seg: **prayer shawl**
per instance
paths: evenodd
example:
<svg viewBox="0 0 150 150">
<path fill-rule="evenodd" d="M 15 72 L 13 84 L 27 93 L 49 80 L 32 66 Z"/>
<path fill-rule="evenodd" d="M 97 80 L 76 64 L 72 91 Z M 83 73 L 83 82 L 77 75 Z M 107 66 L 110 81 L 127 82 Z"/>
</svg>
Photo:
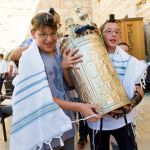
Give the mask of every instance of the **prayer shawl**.
<svg viewBox="0 0 150 150">
<path fill-rule="evenodd" d="M 20 60 L 19 65 L 19 72 L 18 76 L 14 80 L 14 87 L 15 85 L 14 92 L 12 97 L 13 105 L 13 113 L 12 126 L 10 144 L 10 150 L 28 150 L 32 149 L 32 150 L 41 148 L 43 143 L 50 143 L 53 138 L 60 138 L 60 144 L 62 144 L 60 136 L 65 132 L 72 128 L 71 121 L 65 114 L 61 108 L 54 102 L 52 96 L 48 82 L 43 62 L 36 43 L 34 41 L 29 48 L 29 49 L 24 52 Z"/>
<path fill-rule="evenodd" d="M 135 89 L 135 84 L 140 83 L 142 84 L 140 85 L 144 87 L 144 84 L 141 83 L 141 79 L 144 79 L 145 78 L 146 68 L 147 70 L 147 65 L 145 61 L 143 61 L 139 60 L 125 52 L 126 51 L 122 50 L 120 46 L 117 46 L 116 50 L 113 57 L 113 60 L 117 62 L 128 62 L 127 66 L 126 66 L 127 68 L 126 69 L 124 78 L 123 83 L 122 83 L 126 91 L 129 98 L 131 99 L 133 97 Z"/>
</svg>

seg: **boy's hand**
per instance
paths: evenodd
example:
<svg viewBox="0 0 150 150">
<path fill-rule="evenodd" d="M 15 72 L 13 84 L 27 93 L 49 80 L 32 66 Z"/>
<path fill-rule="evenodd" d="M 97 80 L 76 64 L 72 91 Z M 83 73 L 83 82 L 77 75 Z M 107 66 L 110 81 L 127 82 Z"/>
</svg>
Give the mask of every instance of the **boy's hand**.
<svg viewBox="0 0 150 150">
<path fill-rule="evenodd" d="M 84 56 L 78 53 L 79 49 L 74 49 L 72 50 L 65 50 L 63 54 L 63 59 L 61 64 L 62 68 L 63 69 L 67 69 L 74 68 L 76 64 L 81 63 L 79 62 L 83 62 L 82 57 Z"/>
<path fill-rule="evenodd" d="M 103 117 L 101 116 L 97 113 L 96 113 L 99 108 L 98 106 L 93 104 L 89 104 L 79 103 L 80 107 L 80 110 L 79 110 L 81 114 L 85 117 L 88 117 L 94 115 L 95 114 L 97 115 L 91 118 L 87 119 L 87 121 L 91 122 L 95 122 L 99 120 L 99 119 Z"/>
<path fill-rule="evenodd" d="M 133 108 L 132 107 L 129 103 L 128 105 L 126 105 L 109 113 L 113 118 L 117 119 L 124 116 L 126 114 L 127 114 L 132 111 Z"/>
</svg>

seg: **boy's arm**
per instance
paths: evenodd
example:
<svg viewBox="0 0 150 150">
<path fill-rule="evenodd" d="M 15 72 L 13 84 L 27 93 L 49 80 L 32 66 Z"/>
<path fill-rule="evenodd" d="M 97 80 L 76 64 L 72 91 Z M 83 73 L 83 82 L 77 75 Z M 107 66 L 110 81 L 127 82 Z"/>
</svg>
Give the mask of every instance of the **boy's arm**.
<svg viewBox="0 0 150 150">
<path fill-rule="evenodd" d="M 63 73 L 64 80 L 65 80 L 69 88 L 73 88 L 74 86 L 74 85 L 71 78 L 69 74 L 69 70 L 65 69 L 62 69 Z"/>
<path fill-rule="evenodd" d="M 65 110 L 69 110 L 79 112 L 85 117 L 91 116 L 92 115 L 97 114 L 95 117 L 88 119 L 88 121 L 93 122 L 94 122 L 101 118 L 102 117 L 95 112 L 100 108 L 96 105 L 92 104 L 87 104 L 75 102 L 65 101 L 57 98 L 53 98 L 53 99 L 61 108 Z"/>
</svg>

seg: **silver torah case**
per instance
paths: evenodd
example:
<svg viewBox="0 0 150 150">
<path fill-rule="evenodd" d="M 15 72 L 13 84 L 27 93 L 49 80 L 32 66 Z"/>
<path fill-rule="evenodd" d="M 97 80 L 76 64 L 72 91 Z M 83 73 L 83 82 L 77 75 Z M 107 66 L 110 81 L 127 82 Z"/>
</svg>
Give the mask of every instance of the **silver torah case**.
<svg viewBox="0 0 150 150">
<path fill-rule="evenodd" d="M 101 115 L 108 113 L 112 111 L 130 103 L 128 99 L 127 95 L 118 77 L 117 73 L 114 68 L 110 61 L 109 57 L 102 38 L 95 30 L 87 30 L 80 35 L 78 35 L 74 34 L 70 35 L 68 39 L 62 44 L 63 49 L 70 48 L 70 50 L 77 48 L 79 49 L 79 53 L 83 55 L 83 62 L 76 64 L 76 67 L 69 70 L 70 75 L 72 78 L 73 83 L 74 81 L 75 88 L 79 97 L 82 102 L 87 103 L 97 104 L 99 107 L 98 113 Z M 75 69 L 78 68 L 80 69 Z"/>
</svg>

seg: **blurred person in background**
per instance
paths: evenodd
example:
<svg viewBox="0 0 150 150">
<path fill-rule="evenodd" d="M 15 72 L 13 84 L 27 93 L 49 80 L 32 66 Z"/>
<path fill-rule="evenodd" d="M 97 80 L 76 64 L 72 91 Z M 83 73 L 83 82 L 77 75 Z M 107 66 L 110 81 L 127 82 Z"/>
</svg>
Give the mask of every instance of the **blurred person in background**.
<svg viewBox="0 0 150 150">
<path fill-rule="evenodd" d="M 12 79 L 16 76 L 18 72 L 18 68 L 14 61 L 12 60 L 8 62 L 8 76 Z"/>
<path fill-rule="evenodd" d="M 3 59 L 4 57 L 4 55 L 2 54 L 0 54 L 0 93 L 2 96 L 2 89 L 3 83 L 7 75 L 8 71 L 8 66 L 7 62 Z"/>
</svg>

